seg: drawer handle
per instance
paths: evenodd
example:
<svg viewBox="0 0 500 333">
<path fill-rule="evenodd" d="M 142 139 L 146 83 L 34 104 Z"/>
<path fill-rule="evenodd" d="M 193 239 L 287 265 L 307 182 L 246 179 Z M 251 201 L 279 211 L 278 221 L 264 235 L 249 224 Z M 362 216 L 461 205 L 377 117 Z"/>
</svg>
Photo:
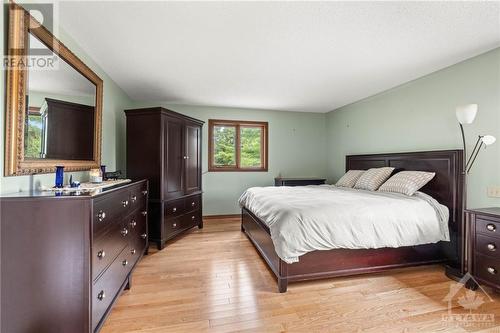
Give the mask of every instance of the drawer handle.
<svg viewBox="0 0 500 333">
<path fill-rule="evenodd" d="M 98 250 L 97 257 L 100 259 L 104 258 L 106 254 L 104 250 L 100 250 L 99 252 Z"/>
<path fill-rule="evenodd" d="M 124 200 L 123 202 L 122 200 L 122 205 L 123 207 L 127 207 L 129 203 L 129 201 L 128 200 Z"/>
<path fill-rule="evenodd" d="M 489 273 L 493 275 L 494 275 L 498 272 L 497 271 L 496 269 L 492 267 L 488 267 L 487 269 L 488 273 Z"/>
<path fill-rule="evenodd" d="M 140 213 L 144 216 L 148 215 L 147 214 L 147 211 L 143 211 Z"/>
<path fill-rule="evenodd" d="M 128 264 L 128 262 L 126 259 L 122 261 L 122 265 L 125 266 L 129 265 Z"/>
<path fill-rule="evenodd" d="M 135 195 L 131 197 L 131 200 L 133 204 L 137 199 L 137 198 Z"/>
<path fill-rule="evenodd" d="M 195 202 L 192 202 L 191 205 L 193 208 L 195 206 Z"/>
<path fill-rule="evenodd" d="M 496 249 L 496 245 L 492 243 L 488 243 L 487 245 L 487 249 L 490 251 L 495 251 Z"/>
<path fill-rule="evenodd" d="M 147 235 L 146 233 L 142 234 L 141 233 L 141 238 L 146 239 Z"/>
<path fill-rule="evenodd" d="M 97 297 L 99 301 L 100 301 L 104 300 L 106 296 L 104 291 L 102 290 L 98 293 Z"/>
<path fill-rule="evenodd" d="M 177 210 L 176 206 L 175 208 L 174 206 L 172 209 L 172 213 L 173 211 L 175 213 Z"/>
<path fill-rule="evenodd" d="M 100 210 L 98 214 L 97 214 L 99 222 L 101 222 L 105 219 L 106 215 L 106 213 L 104 211 Z"/>
<path fill-rule="evenodd" d="M 128 229 L 127 228 L 123 228 L 121 231 L 122 236 L 124 236 L 125 237 L 128 233 Z"/>
<path fill-rule="evenodd" d="M 496 229 L 495 225 L 491 224 L 487 224 L 487 227 L 486 225 L 487 230 L 491 231 L 495 231 Z"/>
<path fill-rule="evenodd" d="M 131 251 L 130 251 L 132 255 L 135 255 L 136 254 L 136 250 L 135 249 L 131 249 Z"/>
<path fill-rule="evenodd" d="M 133 219 L 130 223 L 130 226 L 133 228 L 135 228 L 137 224 L 138 223 L 134 220 Z"/>
<path fill-rule="evenodd" d="M 191 219 L 194 220 L 195 220 L 195 216 L 192 216 Z"/>
<path fill-rule="evenodd" d="M 148 191 L 146 190 L 144 190 L 141 192 L 144 196 L 148 194 Z"/>
<path fill-rule="evenodd" d="M 177 227 L 177 223 L 173 223 L 172 225 L 174 229 L 175 228 Z"/>
</svg>

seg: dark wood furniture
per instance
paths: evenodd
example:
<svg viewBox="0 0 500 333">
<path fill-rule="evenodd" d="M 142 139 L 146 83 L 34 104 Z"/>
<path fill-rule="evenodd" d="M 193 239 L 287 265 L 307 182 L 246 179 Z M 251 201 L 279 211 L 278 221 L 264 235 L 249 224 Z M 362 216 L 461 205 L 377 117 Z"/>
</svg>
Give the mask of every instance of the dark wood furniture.
<svg viewBox="0 0 500 333">
<path fill-rule="evenodd" d="M 156 242 L 159 250 L 164 248 L 166 241 L 195 226 L 203 228 L 202 213 L 201 144 L 202 128 L 204 122 L 160 107 L 142 109 L 126 110 L 127 124 L 127 176 L 132 179 L 148 178 L 150 184 L 149 207 L 149 229 L 150 241 Z"/>
<path fill-rule="evenodd" d="M 45 98 L 47 105 L 47 118 L 46 149 L 44 158 L 53 159 L 80 160 L 91 160 L 93 155 L 94 143 L 94 125 L 95 107 L 91 106 L 47 98 Z"/>
<path fill-rule="evenodd" d="M 451 241 L 432 244 L 395 248 L 367 249 L 337 249 L 325 251 L 314 251 L 301 256 L 298 263 L 287 264 L 277 256 L 270 235 L 269 228 L 258 218 L 244 207 L 242 211 L 242 229 L 252 242 L 277 278 L 279 291 L 284 293 L 287 289 L 288 282 L 308 280 L 381 271 L 392 268 L 403 267 L 445 262 L 454 267 L 462 264 L 462 200 L 463 180 L 462 176 L 463 164 L 463 152 L 459 150 L 447 150 L 445 151 L 436 151 L 366 155 L 352 155 L 346 157 L 346 170 L 388 166 L 396 167 L 396 171 L 403 170 L 431 171 L 436 173 L 434 179 L 421 189 L 449 208 L 450 214 L 449 224 Z"/>
<path fill-rule="evenodd" d="M 468 241 L 469 249 L 468 264 L 469 272 L 477 282 L 494 288 L 500 291 L 500 206 L 493 208 L 488 208 L 467 210 L 469 237 Z"/>
<path fill-rule="evenodd" d="M 131 274 L 136 264 L 147 249 L 147 204 L 148 184 L 144 180 L 106 190 L 96 195 L 85 194 L 56 196 L 53 192 L 29 193 L 19 193 L 0 198 L 1 270 L 1 291 L 0 332 L 98 332 L 118 296 L 124 288 L 130 288 Z"/>
<path fill-rule="evenodd" d="M 326 179 L 322 178 L 286 178 L 279 177 L 275 178 L 275 186 L 299 186 L 314 185 L 318 185 L 325 184 Z"/>
</svg>

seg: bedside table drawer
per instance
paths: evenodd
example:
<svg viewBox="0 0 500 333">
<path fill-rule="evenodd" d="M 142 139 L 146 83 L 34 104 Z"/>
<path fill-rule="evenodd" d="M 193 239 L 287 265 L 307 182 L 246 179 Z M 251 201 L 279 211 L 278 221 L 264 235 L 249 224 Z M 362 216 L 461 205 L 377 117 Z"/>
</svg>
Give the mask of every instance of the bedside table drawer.
<svg viewBox="0 0 500 333">
<path fill-rule="evenodd" d="M 476 253 L 474 256 L 475 263 L 474 264 L 474 270 L 473 275 L 480 279 L 495 285 L 500 285 L 500 259 L 496 259 L 489 257 Z"/>
<path fill-rule="evenodd" d="M 482 218 L 480 217 L 476 217 L 476 233 L 478 233 L 486 235 L 500 238 L 500 222 Z"/>
<path fill-rule="evenodd" d="M 500 238 L 492 237 L 481 234 L 476 234 L 475 245 L 474 250 L 479 253 L 496 258 L 500 259 Z"/>
</svg>

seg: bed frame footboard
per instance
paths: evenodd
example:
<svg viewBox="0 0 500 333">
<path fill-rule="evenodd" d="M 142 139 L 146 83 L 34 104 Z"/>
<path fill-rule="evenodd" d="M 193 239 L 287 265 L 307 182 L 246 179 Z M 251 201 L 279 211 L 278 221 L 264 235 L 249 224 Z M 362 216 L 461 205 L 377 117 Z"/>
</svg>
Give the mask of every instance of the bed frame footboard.
<svg viewBox="0 0 500 333">
<path fill-rule="evenodd" d="M 446 258 L 444 254 L 440 243 L 397 248 L 365 249 L 337 249 L 325 251 L 314 251 L 301 256 L 298 263 L 288 264 L 279 258 L 275 251 L 268 227 L 259 219 L 259 218 L 243 207 L 241 229 L 246 234 L 277 279 L 279 293 L 287 292 L 288 282 L 303 281 L 384 271 L 390 269 L 446 262 Z"/>
</svg>

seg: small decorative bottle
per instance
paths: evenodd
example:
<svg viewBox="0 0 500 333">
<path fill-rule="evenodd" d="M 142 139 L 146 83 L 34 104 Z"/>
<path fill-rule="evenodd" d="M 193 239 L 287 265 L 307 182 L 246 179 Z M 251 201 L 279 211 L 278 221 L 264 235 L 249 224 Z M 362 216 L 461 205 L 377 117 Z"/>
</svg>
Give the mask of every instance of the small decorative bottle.
<svg viewBox="0 0 500 333">
<path fill-rule="evenodd" d="M 100 170 L 101 168 L 101 172 L 102 180 L 104 181 L 108 180 L 106 178 L 106 165 L 101 165 Z"/>
<path fill-rule="evenodd" d="M 64 180 L 64 166 L 56 166 L 55 181 L 55 187 L 58 188 L 63 188 Z"/>
</svg>

